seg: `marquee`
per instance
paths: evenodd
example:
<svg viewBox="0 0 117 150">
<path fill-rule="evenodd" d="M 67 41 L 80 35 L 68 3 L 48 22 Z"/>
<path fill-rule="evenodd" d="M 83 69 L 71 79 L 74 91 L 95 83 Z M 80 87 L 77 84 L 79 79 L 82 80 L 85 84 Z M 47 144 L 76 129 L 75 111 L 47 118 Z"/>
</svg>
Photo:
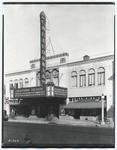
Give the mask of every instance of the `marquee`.
<svg viewBox="0 0 117 150">
<path fill-rule="evenodd" d="M 54 97 L 67 98 L 67 88 L 60 87 L 56 86 L 53 86 L 53 88 L 50 86 L 44 85 L 46 86 L 42 86 L 32 87 L 24 88 L 12 89 L 12 97 L 10 98 L 29 98 L 44 97 Z"/>
</svg>

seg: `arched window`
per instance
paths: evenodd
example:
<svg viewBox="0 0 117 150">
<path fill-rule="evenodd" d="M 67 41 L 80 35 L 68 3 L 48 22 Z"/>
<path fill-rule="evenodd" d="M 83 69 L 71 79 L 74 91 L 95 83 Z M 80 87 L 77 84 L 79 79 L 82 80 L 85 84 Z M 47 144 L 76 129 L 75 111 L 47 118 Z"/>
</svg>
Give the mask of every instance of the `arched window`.
<svg viewBox="0 0 117 150">
<path fill-rule="evenodd" d="M 98 68 L 98 85 L 105 85 L 105 69 L 103 67 L 99 67 L 101 68 Z"/>
<path fill-rule="evenodd" d="M 19 88 L 23 88 L 23 79 L 20 79 L 19 82 Z"/>
<path fill-rule="evenodd" d="M 27 78 L 25 78 L 24 83 L 25 81 L 25 86 L 28 86 L 29 82 L 29 79 Z"/>
<path fill-rule="evenodd" d="M 59 84 L 59 72 L 57 70 L 53 70 L 52 74 L 53 78 L 53 82 L 57 87 Z"/>
<path fill-rule="evenodd" d="M 95 70 L 93 69 L 89 69 L 88 74 L 88 85 L 90 86 L 94 86 L 95 84 Z"/>
<path fill-rule="evenodd" d="M 60 61 L 60 63 L 65 63 L 66 61 L 66 59 L 65 58 L 61 58 Z"/>
<path fill-rule="evenodd" d="M 38 71 L 36 75 L 37 75 L 36 81 L 37 81 L 36 85 L 39 86 L 40 86 L 40 71 Z"/>
<path fill-rule="evenodd" d="M 75 71 L 74 70 L 71 74 L 71 79 L 72 87 L 77 87 L 77 72 Z"/>
<path fill-rule="evenodd" d="M 35 64 L 31 64 L 31 69 L 35 68 Z"/>
<path fill-rule="evenodd" d="M 10 79 L 9 84 L 10 89 L 13 88 L 13 81 L 11 80 Z"/>
<path fill-rule="evenodd" d="M 14 86 L 16 90 L 18 87 L 18 80 L 16 78 L 14 81 Z"/>
<path fill-rule="evenodd" d="M 85 87 L 86 85 L 86 72 L 83 70 L 82 69 L 79 73 L 80 77 L 80 87 Z"/>
<path fill-rule="evenodd" d="M 51 73 L 48 71 L 46 71 L 46 83 L 50 82 L 51 77 Z"/>
</svg>

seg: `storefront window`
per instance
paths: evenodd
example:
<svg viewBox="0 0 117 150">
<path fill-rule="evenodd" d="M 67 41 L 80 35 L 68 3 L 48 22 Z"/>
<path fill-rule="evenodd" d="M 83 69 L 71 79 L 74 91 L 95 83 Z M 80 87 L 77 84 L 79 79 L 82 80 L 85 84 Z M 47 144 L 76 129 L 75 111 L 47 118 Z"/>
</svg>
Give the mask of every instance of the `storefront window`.
<svg viewBox="0 0 117 150">
<path fill-rule="evenodd" d="M 71 83 L 72 87 L 77 87 L 77 72 L 75 71 L 74 70 L 71 74 Z"/>
<path fill-rule="evenodd" d="M 95 70 L 93 69 L 89 69 L 88 74 L 88 85 L 90 86 L 94 86 L 95 84 Z"/>
<path fill-rule="evenodd" d="M 98 68 L 98 85 L 105 85 L 105 69 L 103 67 L 99 67 L 101 68 Z"/>
<path fill-rule="evenodd" d="M 59 74 L 57 70 L 54 70 L 52 74 L 53 78 L 53 82 L 57 87 L 59 84 Z"/>
<path fill-rule="evenodd" d="M 86 72 L 83 70 L 81 70 L 80 73 L 80 87 L 85 87 L 86 85 Z"/>
</svg>

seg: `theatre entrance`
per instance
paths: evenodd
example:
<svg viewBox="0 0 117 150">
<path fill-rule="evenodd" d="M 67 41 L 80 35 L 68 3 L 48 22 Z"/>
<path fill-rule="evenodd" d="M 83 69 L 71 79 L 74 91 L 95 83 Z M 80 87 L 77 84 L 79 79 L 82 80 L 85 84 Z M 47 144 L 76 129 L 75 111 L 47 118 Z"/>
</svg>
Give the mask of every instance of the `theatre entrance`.
<svg viewBox="0 0 117 150">
<path fill-rule="evenodd" d="M 36 116 L 40 118 L 44 118 L 49 116 L 52 115 L 57 116 L 55 117 L 59 118 L 60 111 L 60 107 L 66 103 L 66 99 L 64 98 L 58 98 L 52 97 L 54 98 L 47 97 L 43 98 L 45 97 L 40 97 L 38 98 L 30 98 L 30 99 L 28 98 L 22 99 L 18 105 L 10 105 L 10 110 L 11 110 L 10 112 L 14 111 L 15 116 L 23 116 L 25 117 Z"/>
<path fill-rule="evenodd" d="M 43 117 L 41 118 L 48 116 L 50 116 L 52 114 L 57 117 L 59 118 L 60 108 L 61 105 L 65 105 L 65 103 L 66 99 L 58 98 L 60 99 L 56 98 L 44 98 L 40 99 L 37 100 L 33 99 L 32 98 L 31 106 L 30 104 L 31 110 L 31 114 L 29 115 L 35 115 L 40 118 Z"/>
<path fill-rule="evenodd" d="M 56 86 L 45 85 L 45 86 L 32 87 L 16 89 L 12 89 L 14 90 L 12 91 L 14 100 L 17 99 L 18 99 L 19 105 L 19 110 L 20 114 L 24 112 L 25 112 L 27 116 L 34 115 L 36 115 L 38 117 L 44 117 L 48 116 L 52 114 L 59 118 L 59 111 L 61 106 L 66 104 L 67 94 L 67 88 L 60 87 Z M 20 113 L 20 110 L 22 110 L 25 109 L 25 111 L 21 111 Z"/>
</svg>

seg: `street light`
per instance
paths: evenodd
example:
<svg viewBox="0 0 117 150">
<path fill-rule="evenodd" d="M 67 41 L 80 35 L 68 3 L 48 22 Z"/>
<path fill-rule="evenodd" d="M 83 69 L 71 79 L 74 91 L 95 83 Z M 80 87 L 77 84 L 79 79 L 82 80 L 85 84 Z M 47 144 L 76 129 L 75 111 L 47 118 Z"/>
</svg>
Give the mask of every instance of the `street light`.
<svg viewBox="0 0 117 150">
<path fill-rule="evenodd" d="M 102 118 L 101 124 L 104 125 L 105 125 L 104 118 L 104 99 L 105 97 L 103 93 L 101 97 L 102 107 L 102 116 L 101 114 Z"/>
</svg>

